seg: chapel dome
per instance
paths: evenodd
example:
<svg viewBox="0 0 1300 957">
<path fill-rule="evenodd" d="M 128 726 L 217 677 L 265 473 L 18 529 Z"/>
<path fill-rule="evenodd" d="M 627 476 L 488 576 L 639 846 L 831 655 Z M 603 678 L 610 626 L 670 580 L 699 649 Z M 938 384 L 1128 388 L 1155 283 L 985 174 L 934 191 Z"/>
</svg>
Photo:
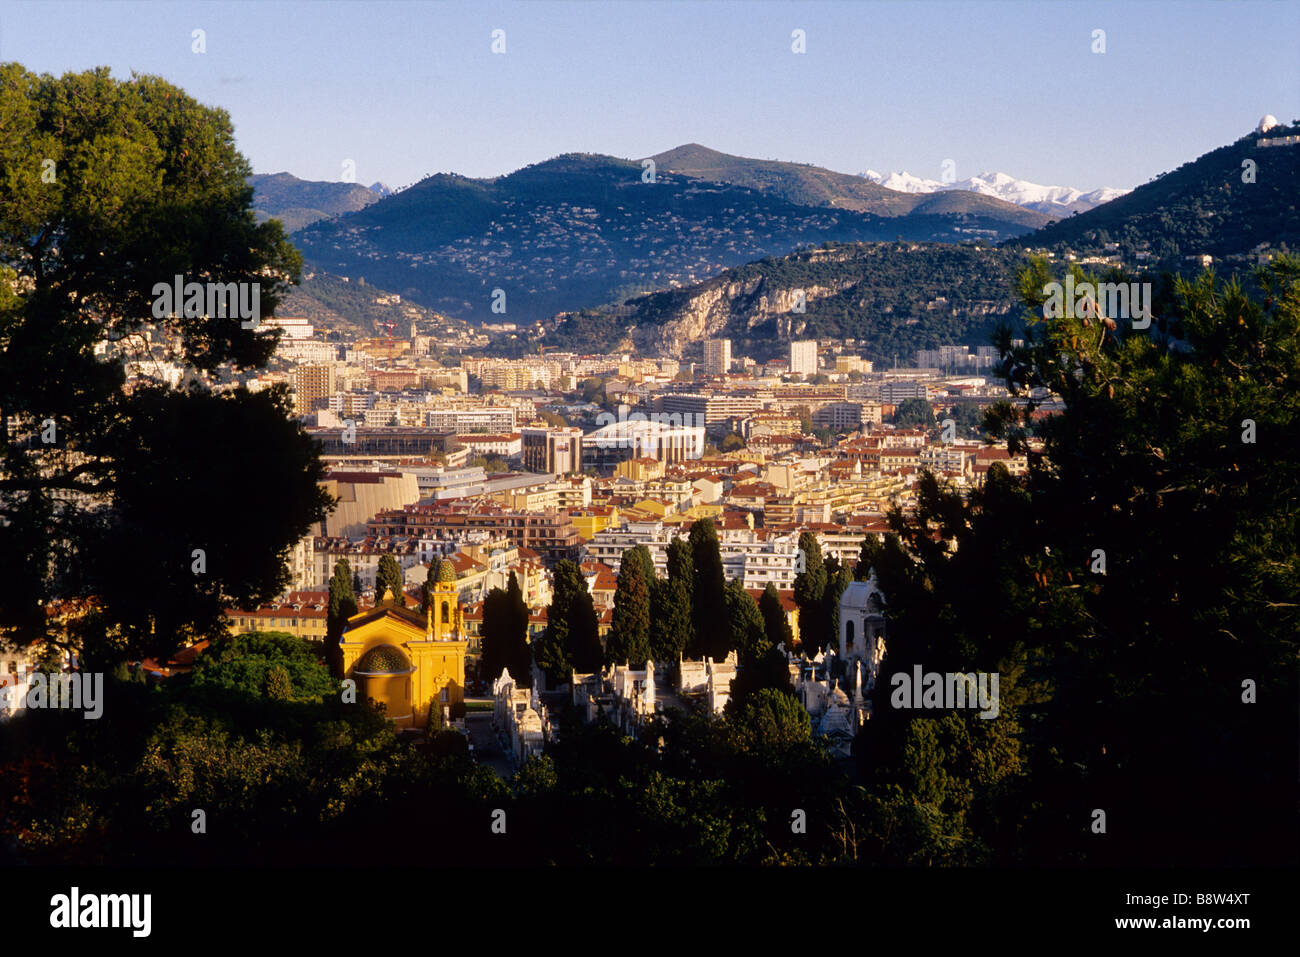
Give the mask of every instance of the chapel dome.
<svg viewBox="0 0 1300 957">
<path fill-rule="evenodd" d="M 373 648 L 364 655 L 356 665 L 355 671 L 365 674 L 406 674 L 414 670 L 401 650 L 392 645 L 382 644 Z"/>
</svg>

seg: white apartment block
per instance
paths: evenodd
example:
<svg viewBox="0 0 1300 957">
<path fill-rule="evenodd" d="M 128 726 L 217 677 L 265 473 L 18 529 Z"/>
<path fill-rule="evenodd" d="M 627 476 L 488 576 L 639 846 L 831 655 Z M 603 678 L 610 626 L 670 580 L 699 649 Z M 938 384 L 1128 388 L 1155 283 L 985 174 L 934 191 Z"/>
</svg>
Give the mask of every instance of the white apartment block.
<svg viewBox="0 0 1300 957">
<path fill-rule="evenodd" d="M 277 345 L 275 356 L 300 364 L 321 365 L 335 362 L 338 358 L 338 344 L 312 339 L 296 339 L 285 336 Z"/>
<path fill-rule="evenodd" d="M 474 433 L 458 435 L 456 440 L 471 451 L 471 456 L 498 456 L 504 459 L 519 456 L 522 450 L 522 437 L 520 432 L 498 434 L 486 433 Z"/>
<path fill-rule="evenodd" d="M 791 374 L 813 376 L 817 371 L 817 340 L 803 340 L 790 342 L 790 353 L 789 370 Z"/>
<path fill-rule="evenodd" d="M 516 429 L 516 419 L 515 408 L 508 406 L 493 406 L 474 409 L 436 409 L 425 412 L 425 425 L 434 429 L 464 433 L 513 433 Z"/>
<path fill-rule="evenodd" d="M 712 375 L 724 375 L 729 371 L 731 363 L 731 339 L 713 339 L 705 341 L 704 350 L 704 363 L 706 371 Z"/>
</svg>

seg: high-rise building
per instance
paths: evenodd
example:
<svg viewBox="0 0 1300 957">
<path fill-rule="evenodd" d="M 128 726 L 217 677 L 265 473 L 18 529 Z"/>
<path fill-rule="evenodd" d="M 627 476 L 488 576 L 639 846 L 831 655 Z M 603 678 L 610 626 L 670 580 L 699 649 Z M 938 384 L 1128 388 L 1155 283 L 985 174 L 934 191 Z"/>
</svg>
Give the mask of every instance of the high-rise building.
<svg viewBox="0 0 1300 957">
<path fill-rule="evenodd" d="M 731 339 L 712 339 L 705 342 L 704 352 L 706 372 L 711 375 L 724 375 L 729 371 L 731 363 Z"/>
<path fill-rule="evenodd" d="M 813 376 L 817 371 L 817 340 L 804 340 L 790 342 L 790 357 L 789 370 L 791 374 Z"/>
<path fill-rule="evenodd" d="M 530 472 L 563 474 L 582 471 L 582 455 L 583 433 L 578 427 L 562 428 L 525 428 L 521 429 L 522 462 L 524 469 Z"/>
<path fill-rule="evenodd" d="M 336 388 L 335 367 L 331 365 L 310 365 L 297 367 L 294 372 L 295 410 L 296 415 L 308 415 L 319 405 L 327 403 Z"/>
</svg>

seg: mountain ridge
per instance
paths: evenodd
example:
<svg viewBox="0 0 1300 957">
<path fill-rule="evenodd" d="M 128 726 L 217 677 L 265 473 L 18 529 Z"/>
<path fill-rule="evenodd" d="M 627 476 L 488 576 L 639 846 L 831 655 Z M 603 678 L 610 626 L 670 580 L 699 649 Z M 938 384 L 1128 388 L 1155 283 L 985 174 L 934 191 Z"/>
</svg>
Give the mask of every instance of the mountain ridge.
<svg viewBox="0 0 1300 957">
<path fill-rule="evenodd" d="M 1161 175 L 1107 204 L 1048 225 L 1035 232 L 1008 240 L 1006 245 L 1048 247 L 1079 255 L 1112 253 L 1123 259 L 1177 270 L 1186 256 L 1244 257 L 1259 248 L 1300 248 L 1300 125 L 1299 121 L 1273 127 L 1266 133 L 1252 132 Z M 1291 145 L 1261 146 L 1269 141 L 1282 141 Z"/>
<path fill-rule="evenodd" d="M 1030 232 L 1048 217 L 986 197 L 932 197 L 897 194 L 855 177 L 862 201 L 883 197 L 882 213 L 791 200 L 790 164 L 778 164 L 766 189 L 693 176 L 658 166 L 651 182 L 641 161 L 590 153 L 565 153 L 497 177 L 478 179 L 440 172 L 378 202 L 339 218 L 312 223 L 294 234 L 294 241 L 314 268 L 343 275 L 357 275 L 437 311 L 473 322 L 501 321 L 500 307 L 511 321 L 539 321 L 563 311 L 617 301 L 639 293 L 699 281 L 730 267 L 826 242 L 910 240 L 955 242 L 978 239 L 994 242 Z M 843 176 L 809 166 L 797 168 L 815 180 Z"/>
</svg>

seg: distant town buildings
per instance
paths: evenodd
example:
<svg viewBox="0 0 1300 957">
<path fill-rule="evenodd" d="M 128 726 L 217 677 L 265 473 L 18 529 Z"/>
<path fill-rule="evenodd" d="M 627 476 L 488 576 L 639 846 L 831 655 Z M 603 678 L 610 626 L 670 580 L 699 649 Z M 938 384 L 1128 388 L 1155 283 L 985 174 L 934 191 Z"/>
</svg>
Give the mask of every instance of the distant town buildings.
<svg viewBox="0 0 1300 957">
<path fill-rule="evenodd" d="M 885 651 L 883 606 L 874 579 L 851 582 L 839 601 L 839 633 L 826 649 L 803 648 L 793 589 L 801 569 L 800 534 L 812 533 L 826 556 L 854 569 L 864 538 L 884 536 L 889 508 L 912 509 L 923 469 L 937 473 L 959 490 L 979 487 L 994 467 L 1024 475 L 1028 460 L 968 433 L 945 437 L 938 428 L 906 428 L 892 422 L 901 402 L 920 400 L 939 416 L 962 402 L 978 410 L 1009 395 L 989 374 L 1000 358 L 992 347 L 949 344 L 916 352 L 916 367 L 877 370 L 856 340 L 823 342 L 827 366 L 820 369 L 817 340 L 794 341 L 778 359 L 733 355 L 732 339 L 706 340 L 698 378 L 681 377 L 677 358 L 555 352 L 516 358 L 464 354 L 449 361 L 439 338 L 402 323 L 402 337 L 325 341 L 307 319 L 269 320 L 283 334 L 272 367 L 244 380 L 253 389 L 291 385 L 295 411 L 328 465 L 321 486 L 338 502 L 330 515 L 285 554 L 290 586 L 262 608 L 227 610 L 232 633 L 274 630 L 323 641 L 328 619 L 328 584 L 339 562 L 346 559 L 358 585 L 361 612 L 346 624 L 345 672 L 403 728 L 422 728 L 433 710 L 452 720 L 474 674 L 492 691 L 494 728 L 514 769 L 556 739 L 559 713 L 570 708 L 589 721 L 605 718 L 633 737 L 672 708 L 722 710 L 732 695 L 736 659 L 615 664 L 547 691 L 542 673 L 478 675 L 485 598 L 515 578 L 529 610 L 527 632 L 536 641 L 545 631 L 555 563 L 578 562 L 604 639 L 610 633 L 618 571 L 626 549 L 645 545 L 658 576 L 666 576 L 668 546 L 704 518 L 714 522 L 724 574 L 757 598 L 774 585 L 791 629 L 790 687 L 833 754 L 846 758 L 860 726 L 870 719 L 875 683 Z M 390 557 L 402 572 L 406 608 L 374 594 L 380 562 Z M 429 614 L 417 611 L 431 568 L 438 595 Z M 1050 413 L 1056 397 L 1037 392 L 1041 415 Z M 495 335 L 517 334 L 517 326 L 502 323 Z"/>
</svg>

